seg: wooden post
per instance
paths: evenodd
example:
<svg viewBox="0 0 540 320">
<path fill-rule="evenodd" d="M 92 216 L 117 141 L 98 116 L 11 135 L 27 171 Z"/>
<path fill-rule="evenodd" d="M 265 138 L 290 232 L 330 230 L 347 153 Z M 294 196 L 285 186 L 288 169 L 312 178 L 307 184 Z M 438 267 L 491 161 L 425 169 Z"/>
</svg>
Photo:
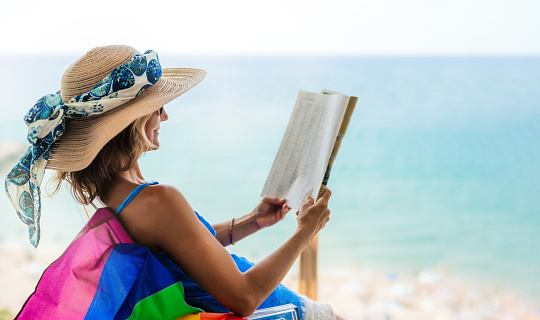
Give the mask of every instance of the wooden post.
<svg viewBox="0 0 540 320">
<path fill-rule="evenodd" d="M 318 264 L 317 258 L 318 244 L 318 234 L 312 240 L 309 246 L 304 250 L 300 256 L 299 265 L 299 293 L 303 294 L 311 299 L 316 301 L 318 292 L 317 268 Z M 321 197 L 326 189 L 327 184 L 332 166 L 339 150 L 341 143 L 349 124 L 358 99 L 357 97 L 351 96 L 348 100 L 346 108 L 331 155 L 329 160 L 327 169 L 318 194 L 317 200 Z"/>
<path fill-rule="evenodd" d="M 299 261 L 300 265 L 299 280 L 299 292 L 307 296 L 311 299 L 316 301 L 318 292 L 317 291 L 318 284 L 317 279 L 317 256 L 318 238 L 317 234 L 312 240 L 310 244 L 302 253 Z"/>
</svg>

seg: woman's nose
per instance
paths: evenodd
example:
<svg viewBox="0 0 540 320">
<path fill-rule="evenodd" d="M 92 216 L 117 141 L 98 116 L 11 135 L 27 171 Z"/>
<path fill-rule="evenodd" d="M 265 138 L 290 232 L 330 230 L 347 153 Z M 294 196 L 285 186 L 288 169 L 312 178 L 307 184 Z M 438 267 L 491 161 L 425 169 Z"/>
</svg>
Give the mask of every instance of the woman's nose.
<svg viewBox="0 0 540 320">
<path fill-rule="evenodd" d="M 163 107 L 163 110 L 161 114 L 161 121 L 167 121 L 168 119 L 168 115 L 165 109 Z"/>
</svg>

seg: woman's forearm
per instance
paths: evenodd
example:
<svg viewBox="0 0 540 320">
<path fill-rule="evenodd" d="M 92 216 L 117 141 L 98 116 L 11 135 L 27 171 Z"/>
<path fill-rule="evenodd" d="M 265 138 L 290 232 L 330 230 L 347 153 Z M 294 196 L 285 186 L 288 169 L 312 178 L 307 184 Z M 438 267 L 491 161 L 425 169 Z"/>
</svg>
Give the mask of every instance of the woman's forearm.
<svg viewBox="0 0 540 320">
<path fill-rule="evenodd" d="M 310 232 L 298 231 L 275 251 L 243 274 L 242 285 L 239 285 L 241 294 L 231 307 L 238 313 L 244 315 L 250 315 L 277 287 L 285 277 L 302 251 L 308 246 L 313 234 Z"/>
<path fill-rule="evenodd" d="M 216 238 L 223 246 L 227 246 L 233 244 L 250 235 L 258 231 L 259 229 L 254 216 L 252 213 L 237 218 L 226 221 L 212 225 L 216 232 Z"/>
</svg>

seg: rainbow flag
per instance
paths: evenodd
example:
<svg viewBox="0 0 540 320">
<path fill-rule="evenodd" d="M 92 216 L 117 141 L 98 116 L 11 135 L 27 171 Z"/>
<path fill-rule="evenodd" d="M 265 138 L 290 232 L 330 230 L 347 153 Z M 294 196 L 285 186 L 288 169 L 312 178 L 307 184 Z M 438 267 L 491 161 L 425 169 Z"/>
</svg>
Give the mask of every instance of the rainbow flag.
<svg viewBox="0 0 540 320">
<path fill-rule="evenodd" d="M 182 284 L 174 279 L 173 275 L 154 257 L 148 249 L 134 243 L 114 215 L 106 207 L 97 211 L 61 256 L 46 269 L 36 287 L 19 313 L 16 319 L 113 319 L 117 320 L 136 319 L 227 320 L 247 319 L 230 313 L 224 314 L 211 314 L 190 306 L 184 300 L 184 293 Z"/>
</svg>

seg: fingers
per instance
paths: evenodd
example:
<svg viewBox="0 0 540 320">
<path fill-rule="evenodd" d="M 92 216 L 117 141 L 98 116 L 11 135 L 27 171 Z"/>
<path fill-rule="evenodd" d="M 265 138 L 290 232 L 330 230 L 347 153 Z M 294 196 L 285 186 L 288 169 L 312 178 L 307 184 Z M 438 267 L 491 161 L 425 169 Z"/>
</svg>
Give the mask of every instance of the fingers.
<svg viewBox="0 0 540 320">
<path fill-rule="evenodd" d="M 332 194 L 331 190 L 326 188 L 322 196 L 318 200 L 317 202 L 323 201 L 327 205 Z"/>
<path fill-rule="evenodd" d="M 324 218 L 324 222 L 321 229 L 323 229 L 330 220 L 330 213 L 331 213 L 329 209 L 326 209 L 323 213 Z"/>
<path fill-rule="evenodd" d="M 327 222 L 328 222 L 330 218 L 330 213 L 331 213 L 330 209 L 326 208 L 322 213 L 321 215 L 326 223 Z"/>
<path fill-rule="evenodd" d="M 308 194 L 306 197 L 306 199 L 302 206 L 302 209 L 305 210 L 306 210 L 314 204 L 314 200 L 311 195 Z"/>
<path fill-rule="evenodd" d="M 283 205 L 286 201 L 286 199 L 285 198 L 273 197 L 268 196 L 264 196 L 262 200 L 263 204 L 264 203 L 275 205 Z"/>
<path fill-rule="evenodd" d="M 331 195 L 331 191 L 328 189 L 326 189 L 322 196 L 314 203 L 314 207 L 315 206 L 322 208 L 326 208 L 328 207 L 328 203 Z"/>
<path fill-rule="evenodd" d="M 308 195 L 300 210 L 296 213 L 297 217 L 298 228 L 302 230 L 307 230 L 313 237 L 322 229 L 326 226 L 330 219 L 330 210 L 328 207 L 328 202 L 331 196 L 331 191 L 327 189 L 323 194 L 320 199 L 315 202 L 312 196 Z"/>
<path fill-rule="evenodd" d="M 291 209 L 287 204 L 284 204 L 282 207 L 281 213 L 280 220 L 284 218 L 286 215 Z"/>
</svg>

